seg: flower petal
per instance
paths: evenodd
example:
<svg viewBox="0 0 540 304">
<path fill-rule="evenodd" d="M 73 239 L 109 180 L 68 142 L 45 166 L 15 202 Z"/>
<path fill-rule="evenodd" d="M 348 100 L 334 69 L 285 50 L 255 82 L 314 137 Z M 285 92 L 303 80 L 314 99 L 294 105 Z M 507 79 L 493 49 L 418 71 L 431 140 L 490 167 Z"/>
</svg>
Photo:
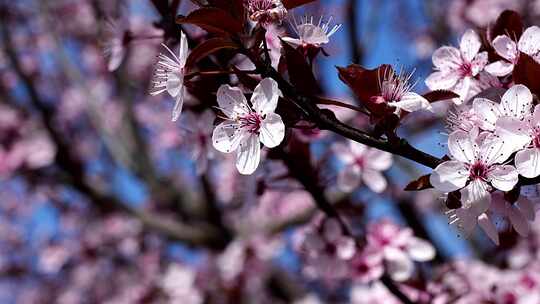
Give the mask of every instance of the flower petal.
<svg viewBox="0 0 540 304">
<path fill-rule="evenodd" d="M 486 71 L 492 75 L 496 76 L 501 77 L 508 75 L 512 72 L 514 68 L 514 64 L 511 63 L 506 61 L 500 60 L 490 64 L 485 67 L 485 71 Z"/>
<path fill-rule="evenodd" d="M 475 114 L 482 122 L 482 127 L 487 130 L 494 130 L 497 119 L 502 115 L 499 109 L 499 105 L 486 98 L 475 98 L 473 101 L 473 109 Z"/>
<path fill-rule="evenodd" d="M 460 42 L 460 49 L 461 53 L 465 59 L 469 62 L 473 60 L 476 55 L 479 51 L 481 46 L 481 41 L 479 36 L 474 30 L 468 29 L 463 35 Z"/>
<path fill-rule="evenodd" d="M 221 111 L 228 117 L 234 119 L 240 115 L 248 114 L 250 110 L 245 97 L 243 93 L 240 89 L 236 87 L 232 87 L 228 85 L 221 85 L 217 92 L 217 102 Z"/>
<path fill-rule="evenodd" d="M 347 166 L 338 173 L 337 181 L 337 185 L 339 189 L 345 192 L 351 192 L 355 190 L 359 186 L 361 179 L 361 171 L 359 167 L 360 166 L 352 165 Z"/>
<path fill-rule="evenodd" d="M 419 238 L 415 237 L 411 237 L 411 238 L 407 247 L 407 251 L 413 260 L 420 262 L 423 262 L 431 260 L 435 257 L 435 250 L 433 246 L 428 242 Z"/>
<path fill-rule="evenodd" d="M 515 149 L 511 139 L 505 139 L 504 137 L 491 134 L 484 139 L 480 148 L 480 156 L 483 161 L 486 165 L 490 165 L 498 163 L 502 163 L 506 162 L 515 151 Z"/>
<path fill-rule="evenodd" d="M 189 48 L 188 43 L 186 36 L 182 30 L 181 31 L 180 46 L 179 51 L 178 62 L 180 66 L 180 67 L 184 67 L 187 59 L 188 55 Z"/>
<path fill-rule="evenodd" d="M 329 39 L 327 35 L 322 28 L 316 25 L 312 24 L 302 24 L 297 27 L 297 31 L 301 40 L 306 43 L 314 45 L 318 45 L 328 43 Z"/>
<path fill-rule="evenodd" d="M 473 77 L 480 73 L 488 63 L 489 62 L 488 57 L 488 53 L 486 52 L 482 52 L 478 54 L 477 54 L 471 63 L 471 73 Z"/>
<path fill-rule="evenodd" d="M 389 169 L 393 163 L 392 154 L 373 148 L 367 150 L 365 157 L 366 160 L 365 167 L 380 171 Z"/>
<path fill-rule="evenodd" d="M 271 114 L 267 114 L 261 125 L 260 130 L 260 140 L 266 147 L 271 148 L 278 146 L 282 142 L 284 138 L 285 130 L 285 126 L 281 118 L 278 114 L 274 113 L 269 113 Z"/>
<path fill-rule="evenodd" d="M 410 278 L 412 274 L 414 269 L 414 265 L 412 261 L 406 253 L 401 250 L 391 247 L 389 247 L 384 250 L 385 255 L 385 259 L 386 269 L 392 279 L 399 282 L 404 281 Z"/>
<path fill-rule="evenodd" d="M 450 155 L 452 158 L 461 162 L 472 164 L 475 158 L 475 153 L 478 149 L 477 145 L 472 138 L 470 134 L 462 130 L 458 130 L 453 132 L 449 135 L 448 142 L 448 147 Z"/>
<path fill-rule="evenodd" d="M 493 186 L 494 187 L 502 191 L 508 191 L 512 190 L 518 181 L 518 172 L 513 166 L 509 165 L 497 165 L 493 166 L 488 174 L 488 178 Z"/>
<path fill-rule="evenodd" d="M 175 103 L 172 114 L 172 121 L 174 122 L 178 120 L 182 111 L 184 101 L 185 89 L 185 88 L 182 84 L 180 91 L 176 97 Z"/>
<path fill-rule="evenodd" d="M 183 80 L 184 76 L 182 72 L 180 71 L 174 71 L 167 74 L 166 88 L 168 93 L 173 97 L 177 97 L 181 92 L 183 88 Z"/>
<path fill-rule="evenodd" d="M 523 215 L 530 221 L 534 221 L 536 212 L 532 203 L 530 200 L 522 196 L 518 200 L 515 204 L 520 210 Z"/>
<path fill-rule="evenodd" d="M 509 149 L 513 152 L 517 151 L 524 148 L 531 142 L 531 138 L 528 132 L 528 127 L 526 122 L 514 118 L 508 117 L 499 118 L 496 124 L 496 128 L 495 133 L 505 145 L 505 148 Z"/>
<path fill-rule="evenodd" d="M 514 206 L 513 206 L 508 209 L 510 210 L 509 211 L 508 216 L 512 225 L 516 231 L 517 232 L 522 236 L 527 236 L 529 232 L 530 227 L 527 219 L 523 213 L 519 209 Z"/>
<path fill-rule="evenodd" d="M 515 163 L 518 173 L 527 178 L 534 178 L 540 175 L 540 149 L 536 148 L 530 148 L 519 151 L 515 156 Z"/>
<path fill-rule="evenodd" d="M 523 119 L 527 115 L 531 114 L 533 97 L 529 89 L 523 85 L 519 84 L 511 87 L 503 96 L 501 100 L 501 107 L 503 114 L 518 119 Z"/>
<path fill-rule="evenodd" d="M 432 111 L 432 108 L 428 100 L 416 93 L 412 92 L 407 92 L 402 96 L 400 100 L 396 102 L 387 103 L 391 106 L 404 110 L 408 112 L 412 112 L 420 110 L 427 110 Z"/>
<path fill-rule="evenodd" d="M 236 166 L 240 174 L 249 175 L 253 173 L 257 168 L 260 161 L 260 144 L 259 137 L 255 134 L 250 134 L 247 138 L 240 143 L 237 152 Z"/>
<path fill-rule="evenodd" d="M 235 151 L 238 147 L 240 143 L 245 137 L 245 133 L 241 129 L 237 122 L 225 121 L 218 125 L 214 130 L 212 136 L 212 143 L 215 149 L 221 152 L 225 153 L 229 153 Z"/>
<path fill-rule="evenodd" d="M 438 190 L 446 193 L 460 189 L 464 187 L 469 177 L 469 173 L 467 169 L 463 163 L 458 161 L 447 161 L 437 166 L 434 170 L 430 177 L 430 183 Z"/>
<path fill-rule="evenodd" d="M 496 245 L 499 245 L 499 236 L 497 230 L 495 226 L 492 222 L 487 215 L 488 214 L 482 213 L 478 218 L 478 223 L 481 228 Z"/>
<path fill-rule="evenodd" d="M 492 45 L 495 50 L 497 54 L 509 61 L 513 62 L 519 54 L 518 52 L 516 43 L 506 35 L 499 35 L 492 41 Z M 495 75 L 498 76 L 500 75 Z"/>
<path fill-rule="evenodd" d="M 467 186 L 460 191 L 462 204 L 463 205 L 462 209 L 466 209 L 469 213 L 474 215 L 474 217 L 478 216 L 488 210 L 491 202 L 491 195 L 487 190 L 488 186 L 485 182 L 479 179 L 472 180 Z"/>
<path fill-rule="evenodd" d="M 386 188 L 387 186 L 387 182 L 384 176 L 378 171 L 371 169 L 367 169 L 367 168 L 363 171 L 362 175 L 362 179 L 364 183 L 365 184 L 374 192 L 379 193 L 383 192 Z"/>
<path fill-rule="evenodd" d="M 251 99 L 252 104 L 255 111 L 262 115 L 273 113 L 276 109 L 279 97 L 282 95 L 280 90 L 279 90 L 277 82 L 271 78 L 265 78 L 257 85 L 253 92 Z"/>
<path fill-rule="evenodd" d="M 540 28 L 537 26 L 531 26 L 524 31 L 518 43 L 518 49 L 522 52 L 532 56 L 538 52 L 540 48 Z"/>
<path fill-rule="evenodd" d="M 432 58 L 433 63 L 436 68 L 441 70 L 452 69 L 458 69 L 462 62 L 461 57 L 460 51 L 454 47 L 444 46 L 439 48 L 433 53 Z"/>
<path fill-rule="evenodd" d="M 425 83 L 427 87 L 431 90 L 446 89 L 451 89 L 456 83 L 460 78 L 459 74 L 452 70 L 448 71 L 437 71 L 432 73 L 426 78 Z"/>
</svg>

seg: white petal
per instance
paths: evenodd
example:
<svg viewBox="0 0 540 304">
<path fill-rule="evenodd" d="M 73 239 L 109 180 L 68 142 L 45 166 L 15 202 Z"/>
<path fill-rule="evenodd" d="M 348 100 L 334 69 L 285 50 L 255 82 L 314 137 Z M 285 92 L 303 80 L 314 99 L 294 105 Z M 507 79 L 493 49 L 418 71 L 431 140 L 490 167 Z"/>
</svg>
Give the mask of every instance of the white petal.
<svg viewBox="0 0 540 304">
<path fill-rule="evenodd" d="M 189 48 L 188 43 L 186 36 L 182 30 L 181 31 L 181 35 L 179 53 L 179 57 L 178 55 L 179 63 L 180 67 L 184 67 L 188 56 L 188 52 Z"/>
<path fill-rule="evenodd" d="M 296 48 L 304 43 L 299 39 L 287 37 L 283 37 L 282 40 L 288 43 L 292 46 Z"/>
<path fill-rule="evenodd" d="M 533 98 L 531 93 L 529 89 L 523 85 L 519 84 L 511 87 L 503 96 L 501 102 L 501 107 L 503 114 L 519 119 L 523 119 L 525 116 L 530 114 L 532 109 L 532 102 Z"/>
<path fill-rule="evenodd" d="M 502 191 L 508 191 L 512 190 L 518 181 L 518 172 L 513 166 L 509 165 L 497 165 L 493 166 L 488 174 L 488 178 L 493 186 L 494 187 Z"/>
<path fill-rule="evenodd" d="M 386 188 L 387 187 L 387 183 L 385 177 L 378 171 L 371 169 L 365 169 L 363 173 L 362 174 L 362 179 L 364 183 L 365 184 L 374 192 L 379 193 L 383 192 Z"/>
<path fill-rule="evenodd" d="M 221 111 L 228 117 L 233 119 L 240 115 L 244 115 L 249 113 L 249 108 L 247 104 L 247 101 L 243 93 L 240 89 L 236 87 L 232 87 L 228 85 L 221 85 L 217 92 L 217 102 Z"/>
<path fill-rule="evenodd" d="M 391 106 L 404 110 L 408 112 L 412 112 L 420 110 L 427 110 L 432 111 L 432 108 L 428 100 L 416 93 L 412 92 L 406 92 L 399 101 L 387 103 Z"/>
<path fill-rule="evenodd" d="M 337 184 L 340 189 L 345 192 L 351 192 L 355 190 L 359 186 L 361 179 L 361 171 L 359 166 L 353 165 L 348 165 L 339 172 L 337 179 Z"/>
<path fill-rule="evenodd" d="M 467 212 L 471 214 L 476 217 L 488 210 L 491 203 L 491 196 L 487 189 L 488 185 L 483 181 L 478 179 L 472 181 L 464 188 L 460 191 L 461 195 L 461 199 L 463 207 L 462 209 L 467 209 Z"/>
<path fill-rule="evenodd" d="M 333 144 L 331 148 L 333 152 L 340 162 L 341 162 L 346 165 L 352 164 L 355 161 L 356 157 L 351 151 L 350 147 L 350 143 L 346 145 L 346 144 L 342 142 L 338 142 Z"/>
<path fill-rule="evenodd" d="M 540 105 L 536 105 L 534 108 L 532 117 L 531 122 L 533 126 L 540 126 Z"/>
<path fill-rule="evenodd" d="M 522 196 L 518 200 L 515 204 L 519 208 L 521 213 L 530 221 L 534 221 L 535 217 L 535 213 L 536 213 L 533 205 L 531 201 L 526 198 Z"/>
<path fill-rule="evenodd" d="M 516 43 L 506 35 L 500 35 L 495 38 L 492 43 L 493 47 L 497 53 L 497 54 L 511 62 L 513 62 L 515 59 L 519 54 L 518 52 Z"/>
<path fill-rule="evenodd" d="M 278 146 L 282 142 L 284 138 L 285 130 L 285 126 L 281 118 L 278 114 L 274 113 L 269 113 L 271 114 L 267 114 L 261 125 L 260 130 L 260 140 L 266 147 L 271 148 Z"/>
<path fill-rule="evenodd" d="M 176 72 L 171 72 L 167 74 L 167 80 L 166 84 L 167 92 L 173 97 L 177 97 L 180 93 L 183 87 L 183 80 L 184 76 L 182 72 L 180 71 L 174 71 Z"/>
<path fill-rule="evenodd" d="M 531 138 L 528 132 L 528 127 L 526 122 L 518 120 L 514 118 L 508 117 L 503 117 L 498 119 L 496 126 L 495 134 L 504 142 L 506 148 L 511 149 L 512 153 L 513 152 L 517 151 L 527 146 L 531 142 Z"/>
<path fill-rule="evenodd" d="M 478 215 L 471 212 L 471 209 L 467 208 L 461 208 L 457 210 L 456 209 L 456 214 L 459 219 L 458 227 L 464 237 L 469 237 L 470 235 L 473 231 L 476 226 L 477 222 L 477 219 Z"/>
<path fill-rule="evenodd" d="M 297 29 L 300 39 L 306 43 L 316 45 L 329 43 L 329 39 L 325 32 L 323 31 L 321 27 L 311 24 L 302 24 L 297 27 Z"/>
<path fill-rule="evenodd" d="M 520 51 L 532 56 L 538 52 L 540 48 L 540 28 L 537 26 L 531 26 L 524 31 L 518 43 L 518 48 Z"/>
<path fill-rule="evenodd" d="M 448 147 L 450 155 L 453 159 L 457 160 L 464 163 L 473 163 L 475 158 L 475 154 L 478 149 L 478 147 L 474 141 L 470 134 L 464 131 L 459 130 L 453 132 L 449 135 L 448 142 Z"/>
<path fill-rule="evenodd" d="M 176 97 L 175 103 L 172 114 L 172 120 L 173 122 L 177 121 L 182 111 L 183 104 L 184 102 L 185 88 L 183 85 L 179 93 Z"/>
<path fill-rule="evenodd" d="M 437 71 L 432 73 L 426 78 L 425 83 L 427 87 L 431 90 L 446 89 L 451 89 L 456 83 L 460 78 L 459 74 L 453 71 Z"/>
<path fill-rule="evenodd" d="M 485 71 L 486 71 L 492 75 L 496 76 L 501 77 L 511 74 L 515 66 L 511 63 L 506 61 L 500 60 L 501 61 L 497 61 L 490 64 L 485 67 Z"/>
<path fill-rule="evenodd" d="M 481 42 L 480 38 L 477 33 L 473 30 L 468 29 L 464 34 L 461 39 L 460 44 L 460 49 L 461 53 L 465 59 L 469 62 L 473 60 L 476 55 L 479 51 L 481 46 Z"/>
<path fill-rule="evenodd" d="M 269 114 L 274 112 L 277 106 L 278 100 L 281 95 L 277 82 L 271 78 L 265 78 L 258 84 L 254 90 L 251 100 L 254 110 L 260 114 L 263 115 Z"/>
<path fill-rule="evenodd" d="M 522 236 L 527 236 L 529 232 L 530 227 L 527 219 L 518 208 L 517 208 L 513 206 L 509 208 L 509 213 L 508 215 L 511 223 L 515 230 Z"/>
<path fill-rule="evenodd" d="M 480 148 L 480 155 L 479 155 L 485 164 L 490 165 L 498 163 L 502 163 L 506 162 L 515 150 L 513 145 L 503 137 L 495 136 L 497 135 L 490 134 L 484 139 Z"/>
<path fill-rule="evenodd" d="M 238 148 L 237 153 L 236 166 L 240 174 L 249 175 L 253 173 L 257 168 L 260 161 L 260 144 L 259 137 L 255 134 L 250 134 L 246 139 L 241 142 Z"/>
<path fill-rule="evenodd" d="M 484 213 L 478 217 L 478 223 L 481 228 L 496 245 L 499 245 L 499 236 L 497 230 L 495 226 L 492 222 L 487 215 L 487 214 Z"/>
<path fill-rule="evenodd" d="M 474 112 L 477 116 L 482 122 L 482 127 L 488 130 L 494 130 L 497 119 L 502 115 L 499 109 L 499 105 L 495 103 L 488 99 L 482 98 L 475 98 L 473 101 L 473 108 Z"/>
<path fill-rule="evenodd" d="M 243 132 L 238 123 L 234 122 L 226 121 L 220 124 L 214 129 L 212 137 L 212 143 L 215 149 L 219 151 L 224 153 L 228 153 L 232 152 L 236 150 L 246 134 Z"/>
<path fill-rule="evenodd" d="M 392 156 L 390 153 L 373 148 L 371 148 L 366 151 L 365 157 L 367 161 L 365 164 L 366 167 L 369 168 L 380 171 L 389 169 L 393 163 Z"/>
<path fill-rule="evenodd" d="M 488 57 L 488 53 L 486 52 L 482 52 L 478 54 L 477 54 L 471 63 L 471 72 L 473 77 L 478 75 L 484 68 L 488 63 L 489 62 Z"/>
<path fill-rule="evenodd" d="M 458 161 L 447 161 L 437 166 L 434 170 L 430 177 L 430 183 L 438 190 L 446 193 L 460 189 L 464 187 L 469 177 L 469 173 L 467 169 L 463 163 Z"/>
<path fill-rule="evenodd" d="M 410 278 L 413 272 L 414 266 L 412 261 L 404 251 L 391 247 L 388 248 L 386 248 L 384 253 L 385 255 L 386 269 L 392 279 L 399 282 L 404 281 Z"/>
<path fill-rule="evenodd" d="M 540 149 L 536 148 L 530 148 L 519 151 L 515 156 L 515 164 L 518 171 L 521 175 L 527 178 L 534 178 L 540 175 Z"/>
<path fill-rule="evenodd" d="M 407 250 L 412 259 L 416 261 L 423 262 L 431 260 L 435 257 L 435 250 L 433 246 L 428 242 L 416 237 L 412 237 L 409 242 L 407 246 Z"/>
<path fill-rule="evenodd" d="M 369 151 L 369 150 L 368 146 L 365 145 L 352 140 L 348 140 L 349 148 L 353 155 L 357 157 L 361 157 L 364 156 L 365 153 Z"/>
<path fill-rule="evenodd" d="M 432 58 L 433 63 L 435 67 L 442 70 L 449 69 L 458 69 L 462 62 L 461 57 L 460 51 L 453 47 L 444 46 L 439 48 L 433 53 Z"/>
</svg>

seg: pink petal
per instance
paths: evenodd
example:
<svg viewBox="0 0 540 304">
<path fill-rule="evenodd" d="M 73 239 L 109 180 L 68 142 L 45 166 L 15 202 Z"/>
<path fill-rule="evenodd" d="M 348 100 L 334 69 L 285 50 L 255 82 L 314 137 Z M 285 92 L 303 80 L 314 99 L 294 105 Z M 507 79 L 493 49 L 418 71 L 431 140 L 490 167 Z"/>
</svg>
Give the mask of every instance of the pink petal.
<svg viewBox="0 0 540 304">
<path fill-rule="evenodd" d="M 501 61 L 497 61 L 490 64 L 485 67 L 485 71 L 486 71 L 492 75 L 500 77 L 503 77 L 513 72 L 514 66 L 512 63 L 505 61 L 499 60 Z"/>
<path fill-rule="evenodd" d="M 430 181 L 433 186 L 438 190 L 446 193 L 460 189 L 465 186 L 469 176 L 469 172 L 463 163 L 458 161 L 448 161 L 443 163 L 436 167 L 430 177 Z"/>
<path fill-rule="evenodd" d="M 435 256 L 435 249 L 430 243 L 426 241 L 416 237 L 412 237 L 409 242 L 407 247 L 407 251 L 413 260 L 421 262 L 432 260 Z"/>
<path fill-rule="evenodd" d="M 387 183 L 385 177 L 378 171 L 370 169 L 365 169 L 362 175 L 362 179 L 365 184 L 373 191 L 377 193 L 381 193 L 382 192 L 386 189 L 387 185 Z"/>
<path fill-rule="evenodd" d="M 508 215 L 511 223 L 515 230 L 522 236 L 527 236 L 530 228 L 527 220 L 520 210 L 515 207 L 511 207 L 510 209 L 509 207 L 509 213 Z"/>
<path fill-rule="evenodd" d="M 540 49 L 540 28 L 537 26 L 531 26 L 524 31 L 518 43 L 518 48 L 520 51 L 532 56 L 536 54 Z"/>
<path fill-rule="evenodd" d="M 438 49 L 433 53 L 432 58 L 433 63 L 435 67 L 441 70 L 450 69 L 458 69 L 462 62 L 461 57 L 459 50 L 453 47 L 443 46 Z"/>
<path fill-rule="evenodd" d="M 480 38 L 476 32 L 472 30 L 467 30 L 462 37 L 460 43 L 460 51 L 464 58 L 468 61 L 472 61 L 480 49 L 481 45 L 481 41 Z"/>
<path fill-rule="evenodd" d="M 464 131 L 459 130 L 453 132 L 449 135 L 448 142 L 448 147 L 450 155 L 453 159 L 457 160 L 464 163 L 472 163 L 475 158 L 475 152 L 478 148 L 470 134 Z"/>
<path fill-rule="evenodd" d="M 529 115 L 532 109 L 532 105 L 533 97 L 529 89 L 523 85 L 519 84 L 511 87 L 503 96 L 501 100 L 501 108 L 503 113 L 508 116 L 513 117 L 517 119 L 522 119 L 526 116 Z"/>
<path fill-rule="evenodd" d="M 361 172 L 359 167 L 355 165 L 348 165 L 342 170 L 338 173 L 337 184 L 340 189 L 345 192 L 350 192 L 354 190 L 359 186 L 361 178 Z"/>
<path fill-rule="evenodd" d="M 537 148 L 530 148 L 519 151 L 516 155 L 515 160 L 515 164 L 518 171 L 521 175 L 528 178 L 532 178 L 536 177 L 540 175 L 540 150 Z"/>
<path fill-rule="evenodd" d="M 499 245 L 499 236 L 497 230 L 495 226 L 484 212 L 483 214 L 478 217 L 478 223 L 481 228 L 496 245 Z"/>
<path fill-rule="evenodd" d="M 518 52 L 516 43 L 506 35 L 500 35 L 493 40 L 492 44 L 497 54 L 511 62 L 513 62 L 519 54 Z"/>
<path fill-rule="evenodd" d="M 493 186 L 494 187 L 502 191 L 508 191 L 512 190 L 518 181 L 518 172 L 513 166 L 509 165 L 496 165 L 498 166 L 493 166 L 491 170 L 488 174 L 488 178 Z"/>
<path fill-rule="evenodd" d="M 456 83 L 460 79 L 460 75 L 456 72 L 452 70 L 447 71 L 438 71 L 434 72 L 427 77 L 425 81 L 426 86 L 431 90 L 444 89 L 451 89 Z"/>
</svg>

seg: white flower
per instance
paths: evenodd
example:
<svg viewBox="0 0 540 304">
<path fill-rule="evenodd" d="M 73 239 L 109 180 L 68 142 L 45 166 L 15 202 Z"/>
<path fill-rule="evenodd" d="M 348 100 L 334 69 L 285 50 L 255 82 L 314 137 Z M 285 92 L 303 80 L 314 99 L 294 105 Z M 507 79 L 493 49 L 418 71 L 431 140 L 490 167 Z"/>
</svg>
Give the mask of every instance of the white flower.
<svg viewBox="0 0 540 304">
<path fill-rule="evenodd" d="M 166 45 L 162 44 L 163 46 L 172 56 L 172 58 L 160 53 L 158 63 L 157 63 L 152 82 L 152 88 L 150 94 L 154 96 L 162 93 L 166 91 L 174 98 L 176 99 L 172 115 L 172 121 L 176 121 L 179 117 L 181 113 L 184 99 L 185 91 L 184 81 L 185 67 L 189 49 L 186 36 L 182 31 L 181 34 L 180 45 L 178 58 Z"/>
<path fill-rule="evenodd" d="M 436 167 L 430 177 L 431 184 L 437 189 L 446 193 L 458 190 L 466 187 L 470 199 L 466 201 L 463 206 L 466 208 L 470 208 L 474 207 L 476 210 L 475 214 L 479 215 L 488 209 L 490 202 L 490 197 L 489 193 L 490 185 L 502 191 L 510 191 L 514 187 L 518 180 L 518 175 L 516 170 L 513 166 L 507 165 L 499 165 L 507 160 L 513 152 L 511 145 L 505 144 L 505 141 L 492 134 L 489 135 L 478 144 L 473 134 L 458 130 L 450 134 L 448 141 L 449 154 L 452 160 L 443 163 Z"/>
<path fill-rule="evenodd" d="M 117 22 L 113 20 L 107 21 L 105 31 L 105 36 L 107 36 L 106 42 L 104 44 L 104 53 L 107 60 L 107 67 L 110 72 L 116 71 L 123 61 L 126 54 L 127 49 L 127 45 L 131 38 L 131 35 L 129 29 L 129 21 L 125 18 L 120 18 Z"/>
<path fill-rule="evenodd" d="M 217 91 L 217 101 L 222 112 L 226 115 L 227 119 L 215 128 L 212 137 L 213 146 L 219 151 L 225 153 L 237 152 L 236 167 L 241 174 L 251 175 L 258 166 L 260 159 L 260 142 L 269 148 L 277 147 L 284 139 L 285 126 L 280 116 L 274 113 L 281 93 L 276 82 L 270 78 L 265 78 L 256 87 L 251 98 L 251 108 L 240 88 L 234 88 L 224 84 Z"/>
<path fill-rule="evenodd" d="M 454 99 L 455 104 L 459 104 L 468 99 L 471 88 L 475 86 L 477 81 L 474 77 L 480 73 L 488 62 L 488 56 L 487 52 L 479 52 L 481 45 L 481 40 L 477 33 L 472 30 L 469 30 L 461 37 L 460 48 L 445 46 L 438 49 L 433 53 L 432 60 L 436 71 L 429 76 L 425 81 L 426 85 L 432 90 L 443 89 L 451 90 L 460 95 L 460 99 Z"/>
<path fill-rule="evenodd" d="M 330 17 L 325 23 L 323 20 L 323 16 L 321 16 L 317 24 L 314 24 L 314 17 L 303 16 L 299 23 L 293 15 L 294 24 L 293 29 L 298 37 L 298 38 L 283 37 L 283 40 L 294 47 L 305 47 L 309 46 L 318 47 L 329 42 L 330 37 L 340 29 L 341 24 L 337 24 L 331 27 L 332 17 Z"/>
<path fill-rule="evenodd" d="M 409 83 L 413 73 L 407 74 L 401 72 L 396 74 L 392 68 L 389 68 L 384 70 L 384 75 L 379 77 L 379 86 L 381 90 L 381 96 L 387 104 L 396 108 L 396 115 L 402 110 L 409 112 L 412 112 L 420 110 L 427 110 L 432 111 L 432 108 L 428 100 L 422 96 L 412 91 L 412 90 L 416 83 Z"/>
<path fill-rule="evenodd" d="M 532 103 L 533 99 L 530 91 L 525 85 L 515 85 L 508 89 L 502 97 L 500 105 L 484 98 L 476 98 L 473 102 L 473 109 L 480 122 L 482 129 L 490 131 L 494 131 L 498 120 L 502 117 L 512 118 L 520 121 L 529 116 L 532 108 Z"/>
<path fill-rule="evenodd" d="M 494 62 L 485 67 L 486 71 L 495 76 L 506 76 L 512 72 L 519 59 L 519 54 L 522 52 L 533 57 L 536 61 L 540 61 L 540 28 L 536 26 L 533 26 L 528 28 L 524 31 L 517 44 L 509 37 L 505 35 L 499 35 L 492 41 L 492 45 L 498 55 L 499 55 L 505 59 Z"/>
<path fill-rule="evenodd" d="M 162 279 L 161 278 L 160 286 L 171 299 L 172 302 L 190 304 L 196 304 L 203 303 L 203 298 L 200 291 L 198 289 L 195 284 L 196 276 L 196 272 L 189 267 L 178 264 L 171 264 L 168 268 Z"/>
<path fill-rule="evenodd" d="M 392 163 L 392 158 L 391 154 L 377 149 L 371 148 L 359 143 L 349 140 L 347 145 L 340 143 L 334 144 L 333 149 L 337 156 L 345 166 L 338 174 L 338 187 L 344 191 L 348 192 L 352 191 L 359 186 L 362 181 L 366 185 L 373 191 L 379 193 L 386 189 L 387 183 L 381 172 L 391 167 Z"/>
</svg>

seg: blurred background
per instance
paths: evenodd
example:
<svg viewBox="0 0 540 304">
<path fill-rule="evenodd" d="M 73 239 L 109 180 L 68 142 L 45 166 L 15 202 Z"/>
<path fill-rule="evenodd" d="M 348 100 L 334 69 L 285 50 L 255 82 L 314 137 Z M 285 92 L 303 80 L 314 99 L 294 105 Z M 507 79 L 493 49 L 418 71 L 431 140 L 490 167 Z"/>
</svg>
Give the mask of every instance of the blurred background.
<svg viewBox="0 0 540 304">
<path fill-rule="evenodd" d="M 178 12 L 163 10 L 164 1 L 136 0 L 84 0 L 14 1 L 0 0 L 0 303 L 291 303 L 311 295 L 321 298 L 320 303 L 376 303 L 350 299 L 345 289 L 351 282 L 334 286 L 306 278 L 303 260 L 295 248 L 295 238 L 317 215 L 312 196 L 288 171 L 286 161 L 264 160 L 255 174 L 241 177 L 234 166 L 234 157 L 213 152 L 198 136 L 208 134 L 197 115 L 203 112 L 204 104 L 194 91 L 187 98 L 181 120 L 171 123 L 172 99 L 164 95 L 153 97 L 148 94 L 154 65 L 165 36 L 167 44 L 176 49 L 180 32 L 170 25 L 176 14 L 186 14 L 196 7 L 188 0 L 178 1 Z M 385 62 L 415 73 L 417 93 L 428 91 L 422 81 L 432 71 L 431 54 L 441 45 L 457 45 L 459 37 L 468 28 L 479 29 L 492 23 L 505 8 L 521 12 L 527 26 L 538 24 L 540 1 L 472 0 L 433 1 L 409 0 L 317 1 L 289 13 L 333 16 L 336 23 L 344 24 L 325 48 L 329 56 L 320 56 L 314 66 L 326 96 L 353 103 L 351 92 L 338 78 L 335 67 L 358 63 L 371 69 Z M 341 139 L 336 135 L 322 132 L 308 135 L 312 172 L 329 201 L 344 204 L 343 211 L 353 224 L 389 217 L 400 225 L 411 227 L 416 235 L 430 241 L 437 250 L 437 258 L 421 271 L 431 275 L 457 261 L 475 260 L 500 270 L 507 266 L 509 254 L 536 260 L 540 223 L 534 223 L 528 238 L 517 238 L 510 228 L 500 247 L 493 246 L 481 232 L 465 239 L 449 224 L 438 194 L 429 190 L 416 193 L 402 191 L 407 182 L 429 172 L 426 168 L 395 156 L 393 167 L 385 173 L 389 184 L 382 194 L 362 186 L 348 195 L 335 188 L 335 177 L 339 167 L 328 155 L 328 145 Z M 419 116 L 409 119 L 399 133 L 420 149 L 442 157 L 444 153 L 444 122 L 439 118 Z M 352 111 L 335 109 L 339 118 L 361 126 L 368 123 Z M 196 27 L 185 26 L 192 47 L 204 39 L 206 34 Z M 277 32 L 292 32 L 286 22 Z"/>
</svg>

